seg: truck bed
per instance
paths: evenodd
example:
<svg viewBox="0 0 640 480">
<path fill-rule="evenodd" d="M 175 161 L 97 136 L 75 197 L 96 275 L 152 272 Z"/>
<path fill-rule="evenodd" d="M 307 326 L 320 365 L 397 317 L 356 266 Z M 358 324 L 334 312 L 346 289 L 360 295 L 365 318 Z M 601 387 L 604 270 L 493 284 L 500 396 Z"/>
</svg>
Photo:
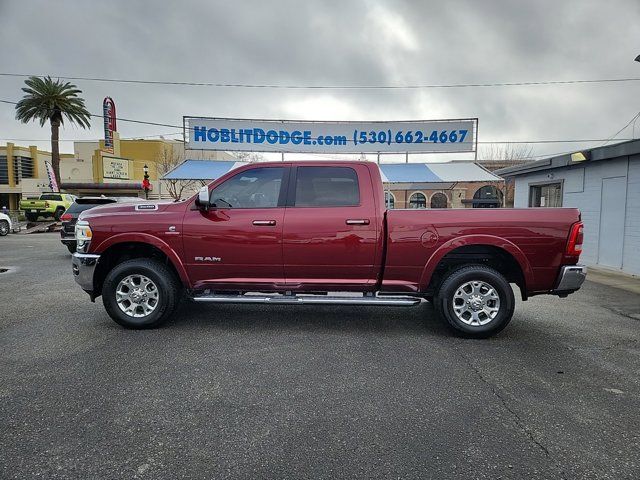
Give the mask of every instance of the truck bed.
<svg viewBox="0 0 640 480">
<path fill-rule="evenodd" d="M 564 252 L 571 225 L 580 219 L 579 210 L 571 208 L 532 208 L 528 209 L 469 209 L 387 210 L 386 223 L 388 240 L 382 289 L 390 291 L 419 291 L 425 289 L 440 260 L 446 255 L 471 243 L 480 243 L 509 252 L 522 267 L 529 293 L 550 291 L 556 278 L 561 264 L 575 264 L 578 260 L 564 258 Z"/>
</svg>

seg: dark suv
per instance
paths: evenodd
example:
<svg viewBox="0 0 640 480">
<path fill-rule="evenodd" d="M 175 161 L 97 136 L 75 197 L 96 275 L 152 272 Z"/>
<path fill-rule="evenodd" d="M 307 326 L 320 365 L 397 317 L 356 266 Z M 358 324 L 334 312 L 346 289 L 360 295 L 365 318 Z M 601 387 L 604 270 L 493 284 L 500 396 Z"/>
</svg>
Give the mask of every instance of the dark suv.
<svg viewBox="0 0 640 480">
<path fill-rule="evenodd" d="M 143 201 L 144 200 L 137 197 L 109 197 L 102 196 L 98 197 L 87 197 L 77 198 L 64 213 L 60 218 L 62 225 L 60 232 L 61 237 L 61 241 L 68 249 L 70 253 L 74 253 L 76 250 L 75 225 L 81 212 L 101 205 L 115 203 L 131 203 Z"/>
</svg>

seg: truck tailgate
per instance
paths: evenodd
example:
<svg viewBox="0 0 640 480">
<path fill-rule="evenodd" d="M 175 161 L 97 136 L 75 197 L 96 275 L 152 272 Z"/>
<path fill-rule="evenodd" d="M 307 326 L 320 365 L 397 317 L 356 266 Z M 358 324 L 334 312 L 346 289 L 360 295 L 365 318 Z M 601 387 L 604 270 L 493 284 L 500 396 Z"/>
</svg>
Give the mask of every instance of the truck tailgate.
<svg viewBox="0 0 640 480">
<path fill-rule="evenodd" d="M 21 210 L 31 210 L 29 209 L 43 210 L 47 208 L 45 205 L 46 202 L 42 200 L 30 200 L 26 199 L 28 200 L 22 200 L 19 205 Z"/>
</svg>

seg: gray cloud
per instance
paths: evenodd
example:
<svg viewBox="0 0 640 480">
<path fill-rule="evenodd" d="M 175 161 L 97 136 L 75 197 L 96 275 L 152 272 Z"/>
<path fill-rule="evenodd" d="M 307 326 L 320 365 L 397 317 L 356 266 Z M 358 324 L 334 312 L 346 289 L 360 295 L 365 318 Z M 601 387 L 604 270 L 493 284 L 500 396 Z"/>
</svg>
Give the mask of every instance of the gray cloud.
<svg viewBox="0 0 640 480">
<path fill-rule="evenodd" d="M 331 85 L 410 83 L 464 83 L 592 78 L 640 77 L 640 64 L 631 61 L 640 51 L 640 3 L 635 0 L 603 2 L 589 0 L 520 2 L 474 1 L 421 2 L 417 1 L 289 1 L 189 2 L 113 1 L 109 2 L 0 0 L 0 31 L 2 70 L 15 72 L 182 81 Z M 480 117 L 480 141 L 585 138 L 601 138 L 613 134 L 640 109 L 640 83 L 624 84 L 389 91 L 301 91 L 109 84 L 77 81 L 92 112 L 100 113 L 102 97 L 109 95 L 116 100 L 119 116 L 179 125 L 183 115 L 362 120 Z M 0 143 L 6 138 L 47 139 L 48 131 L 34 124 L 25 126 L 16 123 L 12 106 L 0 104 Z M 175 129 L 119 123 L 122 137 L 167 134 Z M 0 77 L 0 99 L 19 100 L 22 79 Z M 62 139 L 100 138 L 102 124 L 96 119 L 90 132 L 66 127 Z M 569 150 L 577 145 L 535 146 L 535 154 Z M 72 144 L 65 142 L 62 149 L 71 152 Z"/>
</svg>

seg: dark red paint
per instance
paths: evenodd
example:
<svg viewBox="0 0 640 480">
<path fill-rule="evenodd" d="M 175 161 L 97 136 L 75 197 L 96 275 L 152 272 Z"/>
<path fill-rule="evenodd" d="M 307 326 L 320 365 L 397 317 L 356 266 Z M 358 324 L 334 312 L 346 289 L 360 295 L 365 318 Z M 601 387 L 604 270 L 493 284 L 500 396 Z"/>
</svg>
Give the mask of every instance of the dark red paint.
<svg viewBox="0 0 640 480">
<path fill-rule="evenodd" d="M 247 165 L 228 173 L 211 184 L 210 189 L 243 170 L 268 167 L 294 168 L 298 165 L 348 166 L 356 170 L 360 187 L 360 205 L 349 207 L 291 207 L 199 210 L 194 204 L 195 197 L 185 202 L 157 202 L 157 210 L 135 210 L 134 205 L 115 204 L 98 207 L 84 212 L 80 218 L 89 221 L 93 231 L 90 253 L 101 253 L 122 242 L 149 243 L 164 252 L 175 267 L 186 287 L 194 289 L 285 291 L 328 291 L 332 290 L 422 292 L 427 289 L 434 270 L 444 255 L 459 247 L 469 245 L 490 245 L 508 251 L 518 263 L 523 273 L 527 295 L 553 290 L 560 266 L 576 264 L 579 256 L 566 254 L 570 230 L 580 219 L 579 210 L 566 208 L 514 209 L 468 209 L 386 210 L 380 173 L 377 165 L 367 162 L 276 162 Z M 199 262 L 195 257 L 210 258 Z"/>
</svg>

